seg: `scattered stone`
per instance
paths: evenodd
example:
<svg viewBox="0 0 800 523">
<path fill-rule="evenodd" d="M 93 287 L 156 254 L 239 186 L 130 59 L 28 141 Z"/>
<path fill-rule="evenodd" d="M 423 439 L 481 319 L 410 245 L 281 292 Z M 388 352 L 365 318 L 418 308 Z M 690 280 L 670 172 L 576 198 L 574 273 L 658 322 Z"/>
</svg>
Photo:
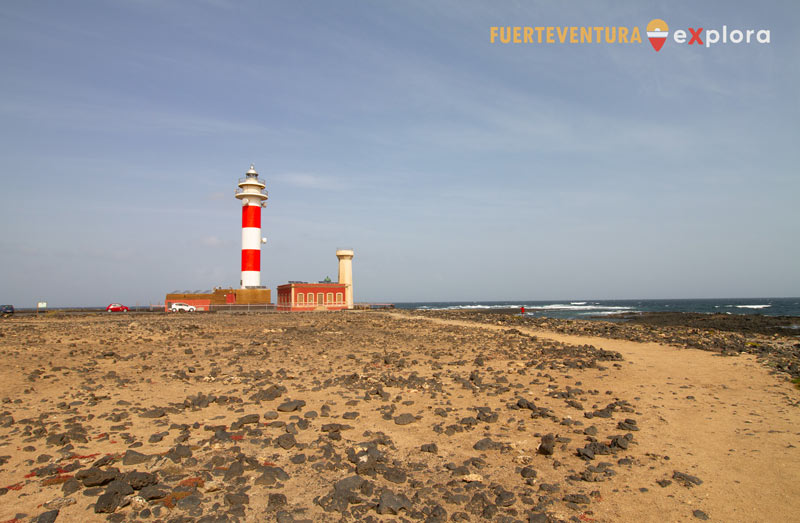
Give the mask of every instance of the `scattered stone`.
<svg viewBox="0 0 800 523">
<path fill-rule="evenodd" d="M 191 448 L 185 445 L 179 444 L 173 448 L 168 451 L 165 457 L 171 460 L 176 463 L 180 462 L 185 458 L 190 458 L 193 454 Z"/>
<path fill-rule="evenodd" d="M 128 466 L 132 466 L 141 464 L 146 463 L 152 459 L 152 456 L 148 456 L 144 454 L 137 452 L 133 450 L 127 450 L 123 457 L 122 464 Z"/>
<path fill-rule="evenodd" d="M 39 514 L 36 518 L 31 521 L 34 523 L 51 523 L 55 522 L 59 514 L 59 509 L 54 509 L 43 513 Z"/>
<path fill-rule="evenodd" d="M 617 427 L 618 429 L 628 431 L 639 431 L 636 420 L 629 418 L 618 422 Z"/>
<path fill-rule="evenodd" d="M 151 473 L 135 471 L 131 471 L 125 475 L 124 479 L 133 489 L 138 490 L 151 485 L 155 485 L 158 481 L 157 476 Z"/>
<path fill-rule="evenodd" d="M 75 499 L 70 497 L 59 497 L 48 501 L 43 504 L 44 508 L 57 511 L 65 507 L 76 503 Z"/>
<path fill-rule="evenodd" d="M 496 505 L 500 507 L 508 507 L 512 505 L 516 502 L 516 497 L 514 493 L 503 489 L 499 489 L 497 493 L 497 497 L 495 501 Z"/>
<path fill-rule="evenodd" d="M 73 493 L 81 489 L 81 484 L 75 477 L 67 479 L 62 486 L 62 492 L 66 497 Z"/>
<path fill-rule="evenodd" d="M 398 425 L 407 425 L 416 421 L 416 417 L 409 413 L 405 413 L 399 415 L 394 418 L 394 423 Z"/>
<path fill-rule="evenodd" d="M 124 481 L 119 479 L 115 479 L 109 483 L 106 487 L 106 493 L 116 493 L 122 496 L 126 496 L 134 493 L 134 490 L 131 485 Z"/>
<path fill-rule="evenodd" d="M 573 503 L 581 505 L 585 505 L 590 503 L 590 498 L 583 494 L 567 494 L 561 499 L 564 501 L 569 503 Z"/>
<path fill-rule="evenodd" d="M 278 446 L 286 450 L 290 449 L 296 445 L 296 441 L 293 435 L 287 433 L 280 436 L 275 440 Z"/>
<path fill-rule="evenodd" d="M 350 426 L 337 423 L 326 424 L 322 425 L 321 430 L 323 432 L 340 432 L 344 430 L 348 430 L 353 428 Z"/>
<path fill-rule="evenodd" d="M 555 437 L 552 433 L 546 435 L 542 437 L 538 449 L 538 453 L 544 455 L 553 455 L 554 451 L 555 441 Z"/>
<path fill-rule="evenodd" d="M 704 482 L 697 477 L 684 473 L 678 471 L 674 471 L 673 474 L 672 479 L 676 480 L 680 484 L 687 488 L 691 488 L 696 485 L 700 485 Z"/>
<path fill-rule="evenodd" d="M 262 469 L 263 471 L 261 476 L 255 480 L 255 485 L 272 485 L 279 481 L 287 481 L 290 477 L 283 468 L 268 466 Z"/>
<path fill-rule="evenodd" d="M 438 453 L 438 448 L 436 444 L 434 443 L 431 443 L 427 444 L 423 444 L 420 449 L 423 452 L 431 453 L 435 454 Z"/>
<path fill-rule="evenodd" d="M 166 413 L 165 409 L 161 408 L 155 408 L 146 411 L 138 415 L 143 418 L 156 418 L 165 417 Z"/>
<path fill-rule="evenodd" d="M 164 498 L 168 494 L 163 490 L 154 485 L 150 485 L 140 489 L 139 496 L 146 500 L 151 500 Z"/>
<path fill-rule="evenodd" d="M 122 497 L 118 492 L 110 491 L 112 492 L 107 492 L 101 495 L 96 502 L 94 509 L 95 513 L 113 513 L 118 507 Z"/>
<path fill-rule="evenodd" d="M 360 504 L 363 500 L 359 494 L 364 494 L 371 493 L 372 487 L 365 479 L 357 475 L 354 475 L 340 480 L 335 483 L 332 491 L 317 502 L 325 511 L 330 512 L 334 511 L 343 512 L 347 509 L 349 504 Z"/>
<path fill-rule="evenodd" d="M 93 466 L 92 468 L 81 470 L 76 473 L 75 479 L 82 482 L 85 487 L 93 487 L 105 485 L 117 478 L 118 474 L 116 471 L 108 470 L 102 470 Z"/>
<path fill-rule="evenodd" d="M 307 404 L 302 400 L 291 400 L 283 403 L 276 408 L 280 412 L 293 412 L 300 409 Z"/>
<path fill-rule="evenodd" d="M 267 510 L 272 511 L 276 511 L 286 506 L 287 504 L 287 499 L 285 495 L 280 493 L 270 493 L 268 500 Z"/>
<path fill-rule="evenodd" d="M 473 448 L 480 451 L 489 450 L 501 450 L 504 446 L 502 443 L 496 442 L 487 437 L 480 440 L 474 444 Z"/>
<path fill-rule="evenodd" d="M 401 510 L 410 511 L 412 507 L 411 501 L 403 494 L 397 494 L 386 488 L 381 494 L 379 503 L 377 509 L 378 514 L 382 515 L 387 514 L 397 515 Z"/>
<path fill-rule="evenodd" d="M 407 478 L 406 472 L 399 468 L 390 467 L 385 470 L 384 474 L 384 478 L 394 483 L 405 483 Z"/>
<path fill-rule="evenodd" d="M 228 468 L 224 475 L 223 479 L 225 483 L 229 483 L 235 478 L 241 476 L 244 472 L 244 467 L 241 461 L 234 461 Z"/>
<path fill-rule="evenodd" d="M 249 504 L 249 496 L 244 493 L 229 493 L 224 495 L 224 503 L 233 507 L 238 506 L 245 505 Z"/>
<path fill-rule="evenodd" d="M 230 428 L 232 431 L 236 431 L 240 430 L 243 426 L 251 424 L 257 424 L 260 418 L 259 414 L 249 414 L 242 417 L 233 423 L 232 423 Z"/>
<path fill-rule="evenodd" d="M 268 389 L 260 391 L 252 395 L 249 399 L 256 402 L 267 401 L 271 401 L 277 398 L 288 390 L 285 387 L 277 385 L 271 385 Z"/>
</svg>

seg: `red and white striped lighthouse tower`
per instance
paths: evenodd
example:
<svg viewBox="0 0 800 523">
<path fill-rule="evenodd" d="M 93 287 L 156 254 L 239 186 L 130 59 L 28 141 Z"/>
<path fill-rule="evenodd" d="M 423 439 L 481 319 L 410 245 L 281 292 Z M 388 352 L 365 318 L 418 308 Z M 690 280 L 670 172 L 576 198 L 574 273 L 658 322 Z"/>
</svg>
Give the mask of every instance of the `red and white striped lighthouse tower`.
<svg viewBox="0 0 800 523">
<path fill-rule="evenodd" d="M 239 179 L 238 187 L 234 196 L 242 201 L 242 240 L 241 263 L 241 288 L 261 288 L 260 276 L 261 244 L 267 241 L 261 237 L 261 208 L 266 206 L 266 201 L 268 197 L 264 182 L 258 178 L 258 174 L 252 163 L 250 168 L 246 173 L 246 177 Z"/>
</svg>

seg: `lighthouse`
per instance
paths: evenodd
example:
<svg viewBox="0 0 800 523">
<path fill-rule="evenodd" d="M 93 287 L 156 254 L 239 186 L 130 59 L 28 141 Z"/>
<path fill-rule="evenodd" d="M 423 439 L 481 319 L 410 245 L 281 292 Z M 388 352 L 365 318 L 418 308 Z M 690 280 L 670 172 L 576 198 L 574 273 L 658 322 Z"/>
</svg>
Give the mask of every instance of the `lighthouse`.
<svg viewBox="0 0 800 523">
<path fill-rule="evenodd" d="M 238 188 L 235 193 L 235 197 L 242 201 L 242 239 L 241 262 L 241 289 L 256 288 L 261 288 L 260 270 L 261 252 L 261 244 L 267 241 L 261 237 L 261 208 L 266 206 L 266 201 L 268 197 L 264 181 L 258 178 L 258 174 L 252 163 L 250 169 L 246 172 L 246 176 L 238 181 Z"/>
<path fill-rule="evenodd" d="M 348 309 L 354 309 L 353 289 L 352 266 L 352 260 L 354 256 L 354 251 L 351 249 L 337 249 L 336 254 L 339 261 L 338 284 L 345 284 L 345 302 Z"/>
</svg>

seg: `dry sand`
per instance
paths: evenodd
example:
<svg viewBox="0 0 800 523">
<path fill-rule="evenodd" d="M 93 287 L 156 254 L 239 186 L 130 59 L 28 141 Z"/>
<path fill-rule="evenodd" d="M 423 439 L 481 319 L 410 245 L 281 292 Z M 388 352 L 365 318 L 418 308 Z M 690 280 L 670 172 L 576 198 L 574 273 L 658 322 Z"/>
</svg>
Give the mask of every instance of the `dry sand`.
<svg viewBox="0 0 800 523">
<path fill-rule="evenodd" d="M 0 522 L 9 520 L 104 521 L 293 521 L 385 520 L 602 521 L 683 521 L 706 517 L 715 521 L 794 521 L 800 511 L 799 392 L 749 355 L 721 357 L 715 353 L 669 346 L 410 314 L 369 312 L 325 314 L 78 315 L 11 318 L 0 322 L 0 400 Z"/>
</svg>

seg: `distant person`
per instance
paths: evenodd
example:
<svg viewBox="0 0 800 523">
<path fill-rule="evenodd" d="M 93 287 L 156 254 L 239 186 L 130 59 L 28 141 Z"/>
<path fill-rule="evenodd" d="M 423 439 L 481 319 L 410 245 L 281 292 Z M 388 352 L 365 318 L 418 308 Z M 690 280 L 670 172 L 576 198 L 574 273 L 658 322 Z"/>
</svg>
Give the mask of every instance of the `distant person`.
<svg viewBox="0 0 800 523">
<path fill-rule="evenodd" d="M 524 316 L 525 314 L 525 307 L 523 306 L 520 307 L 521 315 Z"/>
</svg>

